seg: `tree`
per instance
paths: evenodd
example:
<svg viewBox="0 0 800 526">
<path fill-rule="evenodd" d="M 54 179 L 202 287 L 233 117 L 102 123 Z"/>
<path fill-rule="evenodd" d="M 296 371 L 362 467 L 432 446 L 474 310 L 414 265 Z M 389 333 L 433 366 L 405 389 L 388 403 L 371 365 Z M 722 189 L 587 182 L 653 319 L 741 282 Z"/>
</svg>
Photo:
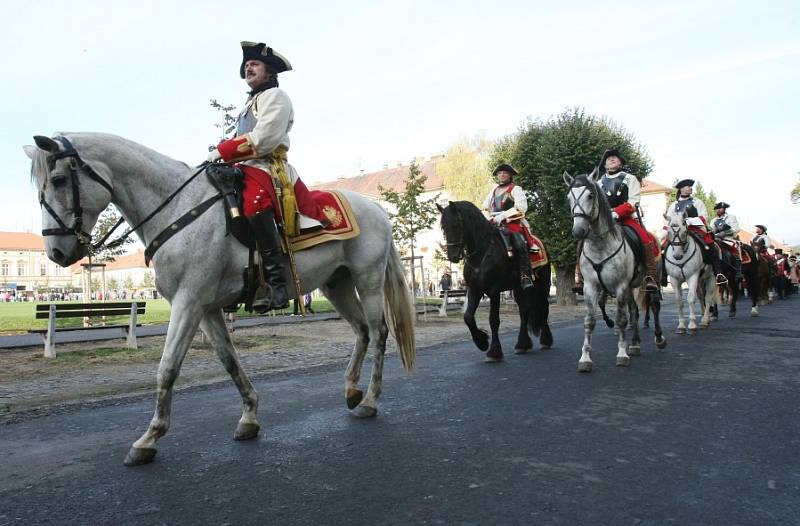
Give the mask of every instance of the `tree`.
<svg viewBox="0 0 800 526">
<path fill-rule="evenodd" d="M 235 105 L 224 105 L 220 103 L 215 99 L 210 99 L 210 105 L 221 113 L 220 122 L 214 125 L 214 126 L 220 130 L 219 142 L 224 141 L 227 135 L 233 131 L 237 119 L 229 112 L 235 109 Z M 217 147 L 215 145 L 209 145 L 209 151 L 210 151 Z"/>
<path fill-rule="evenodd" d="M 119 287 L 119 283 L 117 279 L 113 277 L 112 277 L 107 280 L 108 287 L 109 289 L 113 291 L 117 291 Z"/>
<path fill-rule="evenodd" d="M 392 189 L 388 189 L 379 184 L 378 188 L 382 200 L 391 205 L 393 209 L 388 212 L 389 218 L 392 225 L 392 234 L 395 241 L 402 250 L 408 249 L 411 255 L 412 267 L 411 277 L 412 281 L 412 290 L 416 292 L 416 281 L 413 266 L 415 255 L 415 242 L 417 234 L 430 228 L 438 215 L 436 204 L 439 194 L 423 201 L 419 198 L 425 191 L 425 183 L 428 177 L 422 174 L 416 163 L 413 159 L 409 167 L 409 174 L 405 181 L 405 188 L 403 192 L 398 192 Z"/>
<path fill-rule="evenodd" d="M 155 281 L 153 275 L 150 271 L 146 271 L 143 276 L 141 287 L 143 288 L 150 289 L 155 288 Z"/>
<path fill-rule="evenodd" d="M 546 121 L 525 121 L 516 133 L 498 141 L 492 160 L 492 166 L 506 161 L 520 173 L 514 181 L 526 190 L 529 198 L 528 218 L 534 233 L 545 242 L 551 262 L 556 270 L 557 301 L 561 304 L 575 304 L 575 295 L 571 292 L 576 261 L 576 243 L 571 234 L 573 220 L 566 202 L 566 189 L 562 177 L 564 170 L 574 175 L 590 173 L 599 161 L 604 149 L 617 147 L 627 160 L 625 170 L 643 179 L 652 172 L 652 161 L 633 135 L 608 118 L 587 115 L 581 108 L 569 108 Z"/>
<path fill-rule="evenodd" d="M 480 204 L 493 184 L 488 163 L 493 144 L 481 136 L 477 136 L 471 139 L 463 137 L 447 151 L 443 160 L 438 163 L 436 169 L 442 175 L 445 188 L 454 200 L 464 200 Z"/>
<path fill-rule="evenodd" d="M 800 204 L 800 182 L 798 182 L 791 191 L 790 196 L 791 201 L 796 204 Z"/>
<path fill-rule="evenodd" d="M 119 221 L 120 216 L 117 210 L 113 205 L 109 205 L 101 214 L 92 232 L 92 245 L 99 243 Z M 93 248 L 89 250 L 89 264 L 93 260 L 97 262 L 111 262 L 115 261 L 115 257 L 124 254 L 126 245 L 133 242 L 132 237 L 128 237 L 119 243 L 115 243 L 110 246 L 106 244 L 95 249 Z M 127 224 L 123 221 L 120 225 L 114 232 L 118 234 L 127 230 Z M 113 236 L 105 241 L 113 241 Z"/>
<path fill-rule="evenodd" d="M 134 285 L 132 277 L 128 274 L 123 281 L 123 289 L 126 291 L 133 292 Z"/>
</svg>

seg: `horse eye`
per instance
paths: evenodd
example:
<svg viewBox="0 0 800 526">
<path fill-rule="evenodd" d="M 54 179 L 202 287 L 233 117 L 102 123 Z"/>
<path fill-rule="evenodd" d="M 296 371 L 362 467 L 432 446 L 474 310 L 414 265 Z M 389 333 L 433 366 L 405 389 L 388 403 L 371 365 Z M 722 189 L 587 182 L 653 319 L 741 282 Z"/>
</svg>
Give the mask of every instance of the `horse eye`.
<svg viewBox="0 0 800 526">
<path fill-rule="evenodd" d="M 54 187 L 59 187 L 64 185 L 66 181 L 67 177 L 65 175 L 61 174 L 54 174 L 51 178 L 51 183 L 52 183 Z"/>
</svg>

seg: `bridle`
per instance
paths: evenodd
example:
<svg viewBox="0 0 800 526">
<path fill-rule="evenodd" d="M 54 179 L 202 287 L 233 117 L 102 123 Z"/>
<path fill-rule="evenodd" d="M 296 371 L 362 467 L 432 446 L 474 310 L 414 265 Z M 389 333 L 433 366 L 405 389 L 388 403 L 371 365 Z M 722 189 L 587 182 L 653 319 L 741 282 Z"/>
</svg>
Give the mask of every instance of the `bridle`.
<svg viewBox="0 0 800 526">
<path fill-rule="evenodd" d="M 72 207 L 69 211 L 73 217 L 72 225 L 68 227 L 65 222 L 55 211 L 45 199 L 44 192 L 47 182 L 43 186 L 39 193 L 39 202 L 58 224 L 59 228 L 42 229 L 42 236 L 74 235 L 80 244 L 89 247 L 91 246 L 91 235 L 83 230 L 83 209 L 81 205 L 78 171 L 80 169 L 93 180 L 100 184 L 113 196 L 113 190 L 110 184 L 101 177 L 87 164 L 82 160 L 73 146 L 65 137 L 59 137 L 65 150 L 48 154 L 47 159 L 48 168 L 52 172 L 57 161 L 61 159 L 68 159 L 69 172 L 68 176 L 71 184 L 72 194 Z M 63 183 L 63 176 L 56 176 L 52 178 L 51 182 L 55 187 Z M 121 220 L 114 228 L 120 224 Z M 107 236 L 101 242 L 106 240 Z"/>
<path fill-rule="evenodd" d="M 454 215 L 457 217 L 458 223 L 455 228 L 451 228 L 451 233 L 458 232 L 458 241 L 454 242 L 446 241 L 446 245 L 448 248 L 448 256 L 450 247 L 456 247 L 456 253 L 459 257 L 459 260 L 463 259 L 465 262 L 469 264 L 468 259 L 477 253 L 477 249 L 467 253 L 466 244 L 464 240 L 463 225 L 462 219 L 459 211 L 454 209 Z M 445 236 L 447 241 L 450 236 Z"/>
</svg>

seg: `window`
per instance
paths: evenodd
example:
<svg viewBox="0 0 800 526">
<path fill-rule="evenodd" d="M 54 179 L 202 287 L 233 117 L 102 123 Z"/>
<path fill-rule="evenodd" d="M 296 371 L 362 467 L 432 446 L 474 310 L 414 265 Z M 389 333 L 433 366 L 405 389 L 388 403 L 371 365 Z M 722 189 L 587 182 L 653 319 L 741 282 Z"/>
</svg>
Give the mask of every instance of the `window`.
<svg viewBox="0 0 800 526">
<path fill-rule="evenodd" d="M 25 263 L 22 259 L 17 262 L 18 276 L 24 276 L 25 274 Z"/>
<path fill-rule="evenodd" d="M 40 265 L 40 276 L 46 276 L 47 274 L 47 269 L 46 264 L 42 263 Z"/>
<path fill-rule="evenodd" d="M 9 274 L 9 262 L 4 260 L 0 265 L 0 273 L 4 276 L 8 276 Z"/>
</svg>

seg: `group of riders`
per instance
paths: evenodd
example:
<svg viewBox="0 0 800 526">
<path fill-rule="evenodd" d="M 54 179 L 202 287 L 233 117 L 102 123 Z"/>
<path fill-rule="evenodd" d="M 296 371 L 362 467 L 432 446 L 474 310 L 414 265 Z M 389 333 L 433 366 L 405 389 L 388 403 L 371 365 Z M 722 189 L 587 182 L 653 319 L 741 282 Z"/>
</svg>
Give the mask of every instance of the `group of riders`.
<svg viewBox="0 0 800 526">
<path fill-rule="evenodd" d="M 286 93 L 279 88 L 278 75 L 292 69 L 288 60 L 264 43 L 241 42 L 243 58 L 238 72 L 250 88 L 248 97 L 237 118 L 234 136 L 222 142 L 209 153 L 207 160 L 219 169 L 231 165 L 243 179 L 243 212 L 251 228 L 261 263 L 261 284 L 252 307 L 258 312 L 286 308 L 289 300 L 283 254 L 276 220 L 281 221 L 281 196 L 275 192 L 292 195 L 291 203 L 296 203 L 297 229 L 308 230 L 325 226 L 327 220 L 293 167 L 288 163 L 289 135 L 294 119 L 292 104 Z M 724 270 L 725 262 L 721 250 L 728 250 L 737 281 L 741 277 L 741 248 L 738 238 L 739 226 L 737 218 L 728 212 L 729 204 L 720 201 L 714 205 L 716 217 L 710 219 L 703 201 L 692 196 L 694 180 L 685 178 L 676 184 L 677 200 L 669 206 L 668 215 L 685 213 L 688 228 L 704 246 L 706 259 L 713 266 L 718 285 L 727 283 Z M 661 249 L 655 237 L 644 228 L 640 212 L 641 186 L 638 177 L 622 170 L 627 161 L 617 149 L 609 149 L 603 155 L 599 165 L 604 171 L 599 183 L 608 200 L 615 221 L 633 230 L 640 240 L 646 273 L 644 285 L 647 290 L 658 290 L 658 262 Z M 497 184 L 491 189 L 482 206 L 491 222 L 522 239 L 531 252 L 538 251 L 525 216 L 528 206 L 525 191 L 513 181 L 518 172 L 509 164 L 501 164 L 492 171 Z M 522 288 L 532 287 L 530 253 L 515 253 Z M 764 258 L 772 259 L 767 250 L 771 245 L 765 225 L 757 225 L 753 245 Z M 583 280 L 577 265 L 574 291 L 582 294 Z M 580 260 L 581 242 L 576 248 Z"/>
</svg>

